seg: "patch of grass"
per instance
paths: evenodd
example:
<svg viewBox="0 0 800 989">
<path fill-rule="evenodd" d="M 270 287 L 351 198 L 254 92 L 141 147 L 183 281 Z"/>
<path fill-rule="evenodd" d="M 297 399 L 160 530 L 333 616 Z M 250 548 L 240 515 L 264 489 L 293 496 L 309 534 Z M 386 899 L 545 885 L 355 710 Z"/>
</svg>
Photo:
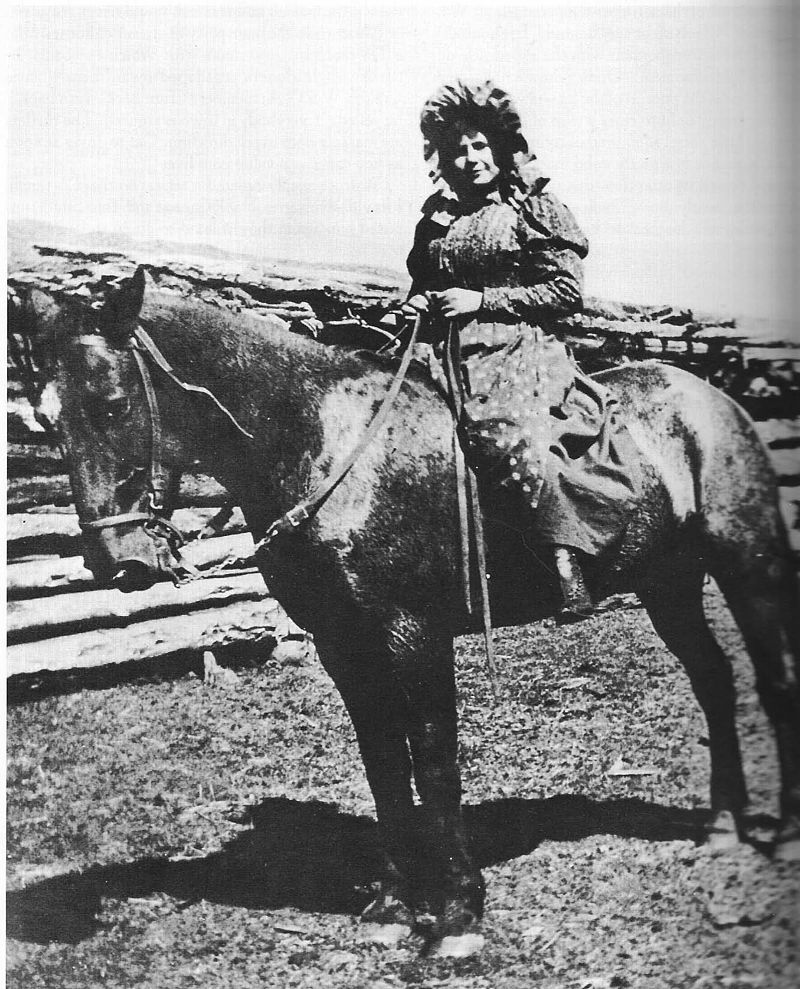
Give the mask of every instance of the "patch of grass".
<svg viewBox="0 0 800 989">
<path fill-rule="evenodd" d="M 745 847 L 729 856 L 711 855 L 695 846 L 708 808 L 708 756 L 705 724 L 680 666 L 655 636 L 643 612 L 627 609 L 564 630 L 542 625 L 495 632 L 503 695 L 496 704 L 491 697 L 478 636 L 458 641 L 460 745 L 468 830 L 487 881 L 486 948 L 479 958 L 456 961 L 421 959 L 419 937 L 390 949 L 360 943 L 356 918 L 378 857 L 371 799 L 349 722 L 334 687 L 316 666 L 282 666 L 274 661 L 240 671 L 238 686 L 209 689 L 190 674 L 42 697 L 11 707 L 8 714 L 9 987 L 75 989 L 278 987 L 372 989 L 449 986 L 470 989 L 577 989 L 586 985 L 639 989 L 760 985 L 774 989 L 793 986 L 798 956 L 794 919 L 797 872 Z M 713 620 L 733 659 L 739 690 L 738 714 L 754 814 L 767 824 L 776 811 L 777 760 L 737 632 L 714 603 Z M 648 775 L 614 776 L 607 772 L 619 757 Z"/>
</svg>

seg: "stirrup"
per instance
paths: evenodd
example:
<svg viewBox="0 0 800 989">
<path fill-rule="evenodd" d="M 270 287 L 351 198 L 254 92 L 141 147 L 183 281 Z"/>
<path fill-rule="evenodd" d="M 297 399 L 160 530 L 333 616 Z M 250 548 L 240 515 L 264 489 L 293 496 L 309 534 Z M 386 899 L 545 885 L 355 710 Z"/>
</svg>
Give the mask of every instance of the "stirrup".
<svg viewBox="0 0 800 989">
<path fill-rule="evenodd" d="M 577 554 L 574 550 L 565 546 L 555 546 L 554 551 L 554 558 L 559 578 L 562 598 L 561 606 L 555 617 L 558 624 L 569 624 L 581 621 L 592 616 L 594 612 L 594 604 L 587 588 Z"/>
</svg>

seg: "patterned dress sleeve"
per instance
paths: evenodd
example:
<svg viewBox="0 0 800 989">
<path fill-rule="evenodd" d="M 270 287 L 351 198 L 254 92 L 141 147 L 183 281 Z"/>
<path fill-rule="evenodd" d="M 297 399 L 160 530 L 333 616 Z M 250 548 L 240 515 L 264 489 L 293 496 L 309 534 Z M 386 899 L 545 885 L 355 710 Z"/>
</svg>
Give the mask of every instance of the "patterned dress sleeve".
<svg viewBox="0 0 800 989">
<path fill-rule="evenodd" d="M 440 289 L 441 273 L 431 262 L 429 247 L 432 240 L 444 233 L 451 217 L 447 211 L 447 202 L 440 191 L 436 191 L 426 200 L 422 207 L 422 216 L 417 225 L 415 232 L 414 244 L 407 258 L 407 268 L 413 282 L 407 298 L 423 292 Z"/>
<path fill-rule="evenodd" d="M 516 284 L 485 288 L 483 294 L 483 312 L 489 316 L 507 314 L 534 322 L 572 314 L 582 310 L 583 274 L 583 259 L 588 252 L 588 243 L 568 208 L 550 193 L 540 193 L 525 200 L 520 209 L 518 232 L 521 248 Z"/>
<path fill-rule="evenodd" d="M 412 279 L 412 283 L 407 298 L 427 291 L 431 286 L 432 279 L 426 247 L 430 239 L 430 221 L 423 217 L 417 224 L 413 246 L 407 258 L 407 269 Z"/>
</svg>

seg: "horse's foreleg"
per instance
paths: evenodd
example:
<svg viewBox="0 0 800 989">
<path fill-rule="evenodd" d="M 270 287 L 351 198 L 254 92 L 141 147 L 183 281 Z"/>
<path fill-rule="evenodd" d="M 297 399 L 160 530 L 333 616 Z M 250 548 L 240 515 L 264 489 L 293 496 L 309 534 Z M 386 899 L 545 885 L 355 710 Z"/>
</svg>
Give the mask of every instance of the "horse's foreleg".
<svg viewBox="0 0 800 989">
<path fill-rule="evenodd" d="M 335 645 L 327 646 L 324 634 L 318 634 L 315 639 L 321 660 L 337 686 L 353 723 L 368 781 L 375 802 L 381 845 L 382 865 L 378 888 L 373 899 L 362 914 L 362 920 L 371 925 L 381 925 L 372 934 L 376 940 L 394 941 L 410 932 L 414 922 L 410 881 L 413 853 L 413 802 L 410 783 L 411 765 L 406 734 L 406 713 L 405 702 L 387 665 L 372 651 L 360 648 L 352 635 L 338 637 Z M 341 641 L 353 647 L 345 652 L 341 648 Z"/>
<path fill-rule="evenodd" d="M 485 889 L 481 874 L 470 856 L 461 805 L 462 788 L 457 758 L 457 722 L 452 635 L 437 625 L 403 614 L 394 623 L 390 637 L 390 650 L 397 677 L 407 698 L 409 715 L 408 734 L 412 753 L 416 788 L 422 804 L 426 830 L 426 854 L 422 858 L 430 872 L 420 883 L 431 897 L 430 908 L 434 919 L 428 931 L 432 950 L 440 954 L 468 954 L 480 948 L 482 940 L 474 930 L 483 913 Z"/>
<path fill-rule="evenodd" d="M 703 611 L 702 594 L 703 573 L 692 572 L 672 577 L 670 581 L 660 581 L 638 591 L 656 631 L 687 671 L 695 695 L 705 715 L 708 727 L 711 768 L 710 796 L 713 815 L 707 827 L 709 844 L 713 847 L 729 847 L 737 844 L 740 818 L 747 801 L 747 796 L 735 720 L 735 693 L 730 663 L 710 631 Z"/>
<path fill-rule="evenodd" d="M 761 552 L 749 559 L 743 556 L 720 570 L 717 579 L 741 631 L 755 668 L 757 689 L 764 709 L 775 731 L 781 774 L 781 824 L 775 847 L 776 858 L 800 859 L 800 692 L 798 660 L 800 656 L 800 619 L 796 577 L 785 557 Z"/>
</svg>

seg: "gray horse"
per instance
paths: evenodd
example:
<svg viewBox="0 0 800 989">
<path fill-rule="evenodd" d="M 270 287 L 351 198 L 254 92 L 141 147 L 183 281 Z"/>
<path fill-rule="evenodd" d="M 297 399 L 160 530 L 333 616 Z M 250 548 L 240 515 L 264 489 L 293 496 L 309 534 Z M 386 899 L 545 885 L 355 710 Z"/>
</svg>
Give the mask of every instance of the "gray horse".
<svg viewBox="0 0 800 989">
<path fill-rule="evenodd" d="M 320 659 L 336 684 L 352 719 L 377 810 L 385 864 L 364 922 L 400 933 L 422 924 L 433 951 L 469 952 L 483 910 L 484 882 L 470 855 L 461 812 L 453 636 L 475 628 L 463 600 L 451 414 L 427 382 L 413 373 L 400 392 L 390 420 L 321 509 L 296 528 L 282 532 L 259 554 L 258 564 L 271 591 L 297 623 L 313 632 Z M 153 491 L 170 501 L 181 471 L 198 458 L 240 504 L 256 539 L 327 477 L 343 452 L 356 446 L 391 381 L 391 371 L 376 362 L 293 335 L 281 325 L 147 290 L 142 269 L 98 310 L 33 292 L 20 316 L 51 368 L 76 504 L 84 530 L 86 559 L 99 581 L 134 587 L 157 578 L 165 556 L 150 535 Z M 685 372 L 649 361 L 608 371 L 598 377 L 618 395 L 642 458 L 646 490 L 621 542 L 603 555 L 586 575 L 595 597 L 635 590 L 659 634 L 685 667 L 708 722 L 711 764 L 709 841 L 719 846 L 736 843 L 747 797 L 734 721 L 734 693 L 729 662 L 710 632 L 703 613 L 702 586 L 707 573 L 717 581 L 741 629 L 756 672 L 759 695 L 775 730 L 781 766 L 781 823 L 774 854 L 794 858 L 800 850 L 800 707 L 796 662 L 800 647 L 796 587 L 770 463 L 747 415 L 723 394 Z M 529 512 L 514 492 L 482 490 L 493 613 L 496 624 L 521 624 L 553 614 L 558 598 L 554 577 L 537 555 Z M 412 772 L 425 826 L 413 811 Z M 155 349 L 142 348 L 142 330 Z"/>
</svg>

